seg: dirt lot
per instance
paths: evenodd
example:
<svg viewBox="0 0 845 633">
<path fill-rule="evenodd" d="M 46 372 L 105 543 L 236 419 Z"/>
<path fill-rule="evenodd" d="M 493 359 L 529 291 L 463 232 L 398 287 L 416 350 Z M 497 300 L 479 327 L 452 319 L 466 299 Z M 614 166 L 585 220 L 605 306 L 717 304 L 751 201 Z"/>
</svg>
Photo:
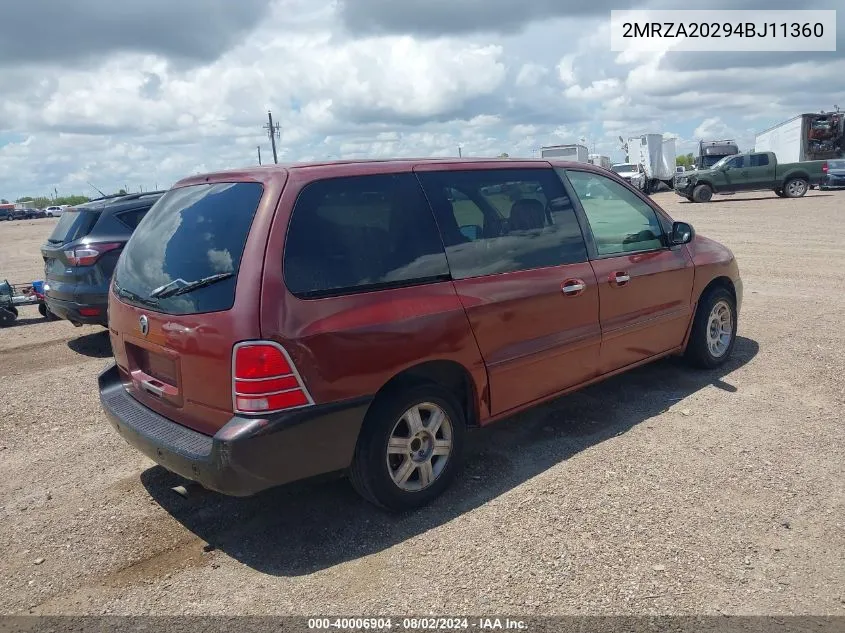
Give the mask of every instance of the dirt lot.
<svg viewBox="0 0 845 633">
<path fill-rule="evenodd" d="M 169 489 L 180 482 L 126 445 L 108 425 L 99 408 L 94 376 L 110 361 L 109 343 L 102 329 L 44 322 L 34 308 L 26 308 L 19 325 L 0 331 L 0 611 L 7 613 L 447 614 L 609 614 L 636 613 L 845 614 L 845 273 L 845 193 L 812 193 L 800 200 L 779 199 L 770 194 L 730 196 L 706 205 L 692 205 L 668 192 L 655 197 L 671 214 L 730 246 L 738 256 L 746 287 L 734 360 L 721 372 L 699 372 L 667 359 L 473 434 L 467 467 L 459 483 L 432 508 L 401 518 L 386 516 L 358 499 L 346 481 L 300 484 L 239 501 L 207 493 L 184 499 Z M 0 223 L 0 277 L 23 282 L 42 276 L 38 247 L 56 220 Z"/>
</svg>

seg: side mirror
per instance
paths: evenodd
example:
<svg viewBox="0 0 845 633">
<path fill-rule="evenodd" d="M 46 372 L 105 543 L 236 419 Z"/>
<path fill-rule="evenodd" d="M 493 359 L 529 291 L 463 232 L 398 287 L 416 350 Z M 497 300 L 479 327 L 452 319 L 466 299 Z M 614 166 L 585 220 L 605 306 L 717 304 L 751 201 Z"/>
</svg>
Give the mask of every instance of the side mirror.
<svg viewBox="0 0 845 633">
<path fill-rule="evenodd" d="M 683 222 L 673 222 L 670 240 L 672 245 L 681 245 L 691 242 L 696 233 L 690 224 Z"/>
<path fill-rule="evenodd" d="M 482 229 L 479 225 L 465 225 L 460 227 L 460 232 L 467 238 L 472 241 L 478 240 L 481 235 Z"/>
</svg>

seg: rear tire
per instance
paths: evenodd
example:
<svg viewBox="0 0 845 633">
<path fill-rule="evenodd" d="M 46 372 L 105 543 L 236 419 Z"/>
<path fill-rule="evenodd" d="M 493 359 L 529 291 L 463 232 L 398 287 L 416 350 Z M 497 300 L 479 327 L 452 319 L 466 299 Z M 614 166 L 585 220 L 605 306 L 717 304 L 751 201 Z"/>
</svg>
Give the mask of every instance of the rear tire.
<svg viewBox="0 0 845 633">
<path fill-rule="evenodd" d="M 685 354 L 686 359 L 694 366 L 706 369 L 711 369 L 722 365 L 730 358 L 735 344 L 738 321 L 736 303 L 732 294 L 723 287 L 714 287 L 703 294 L 699 301 Z"/>
<path fill-rule="evenodd" d="M 694 202 L 701 203 L 708 202 L 712 199 L 713 191 L 709 185 L 704 184 L 700 184 L 695 187 L 693 191 L 692 198 Z"/>
<path fill-rule="evenodd" d="M 792 178 L 785 183 L 783 189 L 785 197 L 792 198 L 799 198 L 804 196 L 808 190 L 808 182 L 806 179 L 798 177 L 799 178 Z"/>
<path fill-rule="evenodd" d="M 437 384 L 424 384 L 385 393 L 377 397 L 367 414 L 358 440 L 349 474 L 353 486 L 360 495 L 375 505 L 396 512 L 412 510 L 426 505 L 445 491 L 459 471 L 462 459 L 466 424 L 462 409 L 452 393 Z"/>
<path fill-rule="evenodd" d="M 17 320 L 18 316 L 18 310 L 13 306 L 8 307 L 0 307 L 0 327 L 5 326 L 11 325 Z"/>
</svg>

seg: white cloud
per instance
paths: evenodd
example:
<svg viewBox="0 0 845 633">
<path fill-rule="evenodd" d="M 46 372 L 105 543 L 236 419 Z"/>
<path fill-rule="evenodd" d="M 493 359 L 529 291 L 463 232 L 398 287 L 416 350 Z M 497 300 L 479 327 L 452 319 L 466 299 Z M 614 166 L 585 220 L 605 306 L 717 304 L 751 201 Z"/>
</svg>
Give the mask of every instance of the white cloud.
<svg viewBox="0 0 845 633">
<path fill-rule="evenodd" d="M 533 63 L 525 63 L 520 69 L 516 79 L 516 85 L 522 87 L 530 87 L 535 86 L 541 82 L 548 73 L 548 69 L 541 65 Z"/>
<path fill-rule="evenodd" d="M 567 86 L 573 85 L 576 81 L 574 70 L 574 63 L 576 58 L 576 54 L 568 54 L 562 58 L 557 67 L 559 77 L 562 83 Z"/>
<path fill-rule="evenodd" d="M 576 99 L 594 101 L 601 101 L 619 96 L 622 89 L 622 84 L 618 79 L 612 78 L 592 81 L 588 86 L 573 85 L 569 87 L 564 91 L 564 95 L 569 98 Z"/>
</svg>

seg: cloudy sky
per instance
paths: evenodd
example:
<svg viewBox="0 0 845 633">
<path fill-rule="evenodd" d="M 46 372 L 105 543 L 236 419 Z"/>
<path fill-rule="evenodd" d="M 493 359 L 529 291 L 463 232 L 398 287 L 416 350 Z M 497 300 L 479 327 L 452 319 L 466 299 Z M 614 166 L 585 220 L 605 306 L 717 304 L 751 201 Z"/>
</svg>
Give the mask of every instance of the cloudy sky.
<svg viewBox="0 0 845 633">
<path fill-rule="evenodd" d="M 281 125 L 280 161 L 362 157 L 454 155 L 495 155 L 530 156 L 540 145 L 574 142 L 584 135 L 600 152 L 622 160 L 616 137 L 657 131 L 678 135 L 681 150 L 690 151 L 698 137 L 737 138 L 744 149 L 752 145 L 755 132 L 801 112 L 845 106 L 845 9 L 838 16 L 838 53 L 679 53 L 618 54 L 610 51 L 609 10 L 644 6 L 629 0 L 110 0 L 3 0 L 0 14 L 0 197 L 93 192 L 86 180 L 105 190 L 165 187 L 186 174 L 257 163 L 257 144 L 266 163 L 273 158 L 263 126 L 268 108 Z M 785 0 L 708 1 L 706 8 L 789 8 Z M 689 3 L 642 0 L 654 9 L 687 8 Z M 802 8 L 835 8 L 839 1 L 807 0 Z"/>
</svg>

